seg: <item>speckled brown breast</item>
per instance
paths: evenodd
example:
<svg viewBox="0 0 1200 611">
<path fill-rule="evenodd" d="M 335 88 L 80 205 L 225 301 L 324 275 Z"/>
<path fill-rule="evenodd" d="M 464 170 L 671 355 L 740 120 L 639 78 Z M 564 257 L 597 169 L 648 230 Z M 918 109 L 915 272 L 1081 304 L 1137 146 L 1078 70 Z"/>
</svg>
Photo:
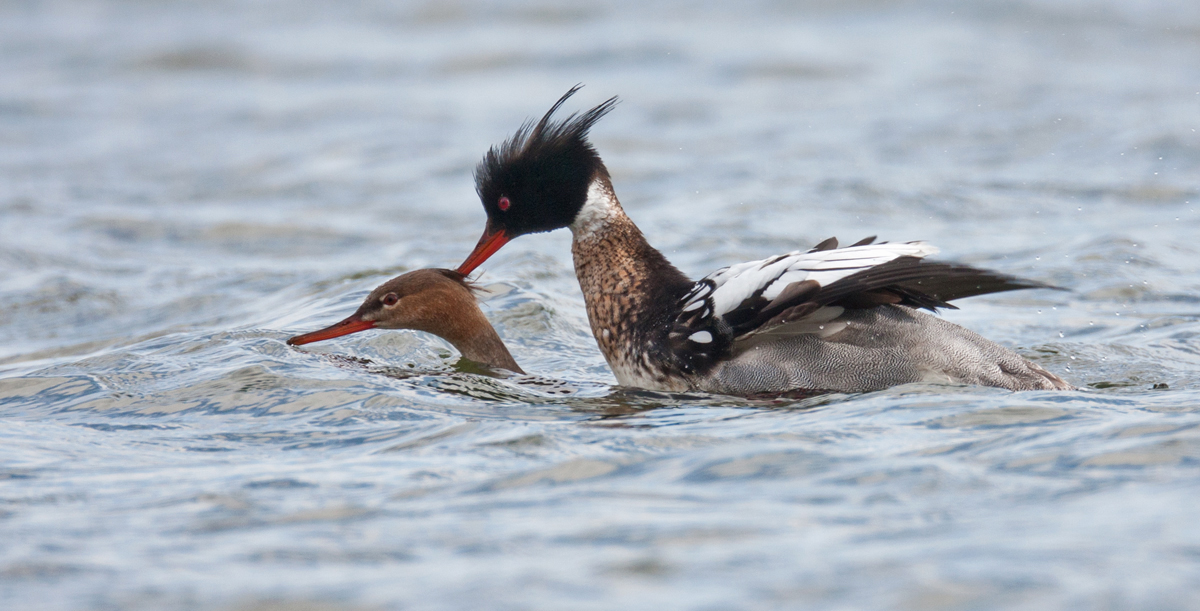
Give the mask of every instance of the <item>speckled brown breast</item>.
<svg viewBox="0 0 1200 611">
<path fill-rule="evenodd" d="M 591 328 L 602 352 L 621 384 L 659 390 L 687 390 L 691 386 L 679 373 L 666 346 L 666 336 L 675 304 L 692 284 L 648 244 L 633 222 L 622 214 L 606 223 L 604 228 L 574 242 L 572 249 L 576 272 L 585 300 Z"/>
</svg>

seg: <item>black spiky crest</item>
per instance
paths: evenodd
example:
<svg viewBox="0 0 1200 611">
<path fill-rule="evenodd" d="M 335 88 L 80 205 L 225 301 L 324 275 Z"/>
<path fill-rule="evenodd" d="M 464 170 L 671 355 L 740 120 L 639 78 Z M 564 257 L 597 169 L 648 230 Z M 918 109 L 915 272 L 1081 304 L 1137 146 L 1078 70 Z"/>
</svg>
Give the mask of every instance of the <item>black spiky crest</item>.
<svg viewBox="0 0 1200 611">
<path fill-rule="evenodd" d="M 489 230 L 503 230 L 509 237 L 561 228 L 570 225 L 586 200 L 588 186 L 596 177 L 608 178 L 608 173 L 602 161 L 588 139 L 588 130 L 601 118 L 613 109 L 618 101 L 616 96 L 583 113 L 573 113 L 558 122 L 552 116 L 583 85 L 576 85 L 563 95 L 537 123 L 527 121 L 502 145 L 490 149 L 476 168 L 475 175 L 477 192 L 487 212 Z M 501 209 L 500 198 L 506 198 L 507 209 Z"/>
</svg>

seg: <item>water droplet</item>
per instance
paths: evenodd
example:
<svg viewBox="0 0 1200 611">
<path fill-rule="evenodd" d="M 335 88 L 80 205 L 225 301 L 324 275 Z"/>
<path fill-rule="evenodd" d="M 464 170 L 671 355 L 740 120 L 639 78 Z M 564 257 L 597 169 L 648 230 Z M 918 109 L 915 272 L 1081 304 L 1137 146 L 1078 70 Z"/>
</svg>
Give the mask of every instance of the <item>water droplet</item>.
<svg viewBox="0 0 1200 611">
<path fill-rule="evenodd" d="M 1065 337 L 1063 332 L 1060 331 L 1058 334 L 1059 337 L 1061 338 Z"/>
</svg>

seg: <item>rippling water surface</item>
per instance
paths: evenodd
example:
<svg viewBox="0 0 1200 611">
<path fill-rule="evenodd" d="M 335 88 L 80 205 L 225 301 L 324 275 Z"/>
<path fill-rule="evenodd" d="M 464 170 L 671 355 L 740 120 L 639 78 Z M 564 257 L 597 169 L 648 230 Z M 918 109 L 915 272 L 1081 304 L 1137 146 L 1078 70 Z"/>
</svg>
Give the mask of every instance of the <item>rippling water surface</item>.
<svg viewBox="0 0 1200 611">
<path fill-rule="evenodd" d="M 1200 69 L 1200 5 L 1190 1 L 852 1 L 651 4 L 646 2 L 545 3 L 7 2 L 0 7 L 0 603 L 7 609 L 767 609 L 1198 609 L 1200 599 Z M 403 270 L 459 264 L 483 228 L 470 174 L 480 155 L 579 81 L 578 109 L 619 93 L 624 102 L 592 132 L 628 213 L 687 274 L 811 245 L 826 237 L 933 241 L 942 256 L 1068 287 L 971 299 L 946 317 L 1016 349 L 1083 388 L 1062 394 L 928 385 L 802 400 L 757 401 L 619 389 L 590 336 L 563 232 L 521 238 L 489 261 L 482 279 L 497 291 L 484 308 L 523 366 L 545 378 L 494 379 L 460 365 L 448 343 L 416 332 L 370 332 L 294 350 L 283 339 L 345 317 L 371 288 Z"/>
</svg>

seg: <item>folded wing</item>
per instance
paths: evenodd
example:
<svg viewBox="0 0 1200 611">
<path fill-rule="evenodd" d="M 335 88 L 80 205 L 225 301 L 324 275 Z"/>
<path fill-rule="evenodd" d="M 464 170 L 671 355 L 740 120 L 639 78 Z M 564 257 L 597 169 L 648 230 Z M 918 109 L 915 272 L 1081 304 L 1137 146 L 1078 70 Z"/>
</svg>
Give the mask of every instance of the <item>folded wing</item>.
<svg viewBox="0 0 1200 611">
<path fill-rule="evenodd" d="M 691 292 L 682 299 L 681 308 L 670 333 L 672 349 L 684 371 L 701 372 L 730 352 L 736 342 L 760 334 L 789 334 L 812 333 L 831 335 L 841 328 L 835 320 L 845 309 L 871 308 L 891 304 L 927 309 L 954 308 L 949 302 L 964 297 L 1028 288 L 1055 288 L 1048 285 L 959 264 L 924 261 L 924 257 L 938 252 L 935 247 L 921 242 L 875 244 L 873 236 L 846 248 L 838 248 L 834 237 L 805 252 L 798 251 L 724 268 L 696 282 Z"/>
</svg>

